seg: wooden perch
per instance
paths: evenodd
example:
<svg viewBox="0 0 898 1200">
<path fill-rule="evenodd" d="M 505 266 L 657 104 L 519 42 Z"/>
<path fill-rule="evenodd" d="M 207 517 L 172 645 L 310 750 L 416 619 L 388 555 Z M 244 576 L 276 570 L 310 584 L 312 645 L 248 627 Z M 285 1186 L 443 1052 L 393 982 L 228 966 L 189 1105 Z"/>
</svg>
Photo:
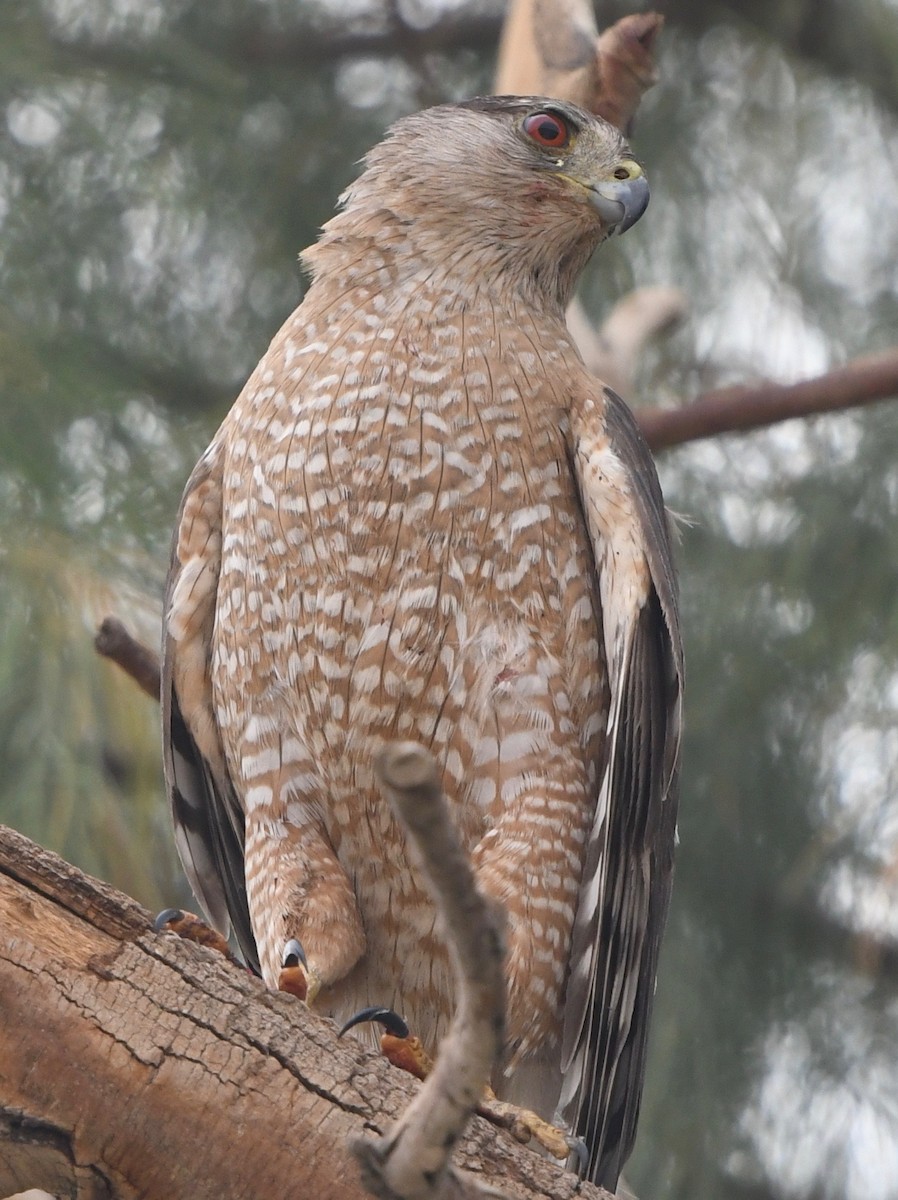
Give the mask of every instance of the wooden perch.
<svg viewBox="0 0 898 1200">
<path fill-rule="evenodd" d="M 36 1186 L 66 1200 L 275 1200 L 363 1200 L 365 1193 L 346 1147 L 348 1138 L 385 1134 L 420 1086 L 353 1040 L 338 1041 L 332 1022 L 317 1017 L 290 996 L 272 992 L 219 954 L 151 928 L 151 916 L 136 903 L 0 825 L 0 1181 L 0 1197 Z M 584 1184 L 477 1118 L 459 1148 L 458 1163 L 481 1180 L 521 1200 L 599 1200 L 608 1194 Z"/>
</svg>

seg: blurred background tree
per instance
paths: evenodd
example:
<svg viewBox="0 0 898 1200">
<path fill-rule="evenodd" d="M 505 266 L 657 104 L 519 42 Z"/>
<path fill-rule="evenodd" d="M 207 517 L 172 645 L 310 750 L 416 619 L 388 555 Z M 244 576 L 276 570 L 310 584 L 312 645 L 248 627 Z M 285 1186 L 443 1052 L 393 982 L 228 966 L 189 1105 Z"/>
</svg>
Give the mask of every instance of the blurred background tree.
<svg viewBox="0 0 898 1200">
<path fill-rule="evenodd" d="M 253 365 L 305 286 L 295 261 L 355 172 L 354 163 L 396 116 L 427 104 L 489 90 L 502 5 L 463 0 L 4 0 L 0 23 L 0 818 L 155 907 L 188 897 L 173 853 L 161 783 L 156 706 L 91 650 L 92 627 L 110 610 L 154 642 L 170 532 L 185 477 Z M 678 881 L 662 969 L 641 1135 L 629 1175 L 643 1200 L 761 1200 L 768 1197 L 891 1200 L 898 1192 L 898 417 L 889 405 L 684 446 L 660 459 L 669 504 L 684 517 L 681 556 L 689 683 Z M 765 376 L 789 382 L 898 341 L 898 16 L 894 0 L 683 0 L 668 4 L 659 84 L 645 99 L 633 143 L 653 182 L 652 209 L 631 234 L 601 250 L 582 292 L 593 319 L 636 284 L 679 284 L 690 298 L 691 317 L 673 338 L 644 357 L 631 401 L 678 404 L 713 386 Z M 601 26 L 637 6 L 606 2 L 598 11 Z"/>
</svg>

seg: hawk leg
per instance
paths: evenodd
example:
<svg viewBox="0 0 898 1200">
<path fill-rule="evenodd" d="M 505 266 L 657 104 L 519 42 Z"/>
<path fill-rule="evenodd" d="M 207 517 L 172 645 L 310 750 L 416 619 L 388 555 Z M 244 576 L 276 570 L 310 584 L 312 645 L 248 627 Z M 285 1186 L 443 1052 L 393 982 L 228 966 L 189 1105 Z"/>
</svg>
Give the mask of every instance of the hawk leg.
<svg viewBox="0 0 898 1200">
<path fill-rule="evenodd" d="M 477 1109 L 478 1114 L 500 1128 L 508 1130 L 515 1139 L 524 1144 L 534 1141 L 555 1159 L 566 1159 L 574 1154 L 581 1163 L 585 1163 L 587 1155 L 586 1147 L 581 1139 L 575 1138 L 531 1111 L 498 1099 L 489 1087 Z"/>
<path fill-rule="evenodd" d="M 565 1160 L 573 1153 L 582 1159 L 585 1149 L 581 1140 L 573 1138 L 533 1112 L 498 1099 L 491 1088 L 486 1088 L 483 1098 L 476 1110 L 478 1114 L 498 1127 L 506 1130 L 518 1141 L 524 1144 L 534 1141 L 553 1157 Z M 344 1023 L 339 1032 L 340 1037 L 356 1025 L 375 1020 L 384 1026 L 384 1032 L 380 1038 L 381 1051 L 390 1063 L 423 1081 L 433 1068 L 433 1061 L 424 1049 L 420 1039 L 411 1033 L 405 1021 L 395 1011 L 382 1007 L 373 1007 L 362 1010 Z"/>
<path fill-rule="evenodd" d="M 283 962 L 277 984 L 277 990 L 291 994 L 311 1007 L 320 989 L 321 984 L 320 975 L 309 967 L 303 947 L 297 939 L 290 939 L 284 947 Z"/>
<path fill-rule="evenodd" d="M 239 963 L 230 948 L 226 938 L 196 915 L 179 909 L 170 908 L 162 911 L 154 918 L 153 927 L 156 932 L 170 931 L 187 940 L 214 950 L 224 955 L 234 963 Z"/>
<path fill-rule="evenodd" d="M 246 826 L 246 872 L 248 904 L 263 977 L 269 988 L 290 992 L 311 1007 L 321 990 L 337 984 L 354 966 L 365 950 L 365 936 L 353 889 L 323 829 L 301 809 L 295 823 L 281 819 L 286 803 L 276 780 L 269 809 L 251 813 Z M 272 827 L 281 832 L 277 841 L 271 838 Z"/>
</svg>

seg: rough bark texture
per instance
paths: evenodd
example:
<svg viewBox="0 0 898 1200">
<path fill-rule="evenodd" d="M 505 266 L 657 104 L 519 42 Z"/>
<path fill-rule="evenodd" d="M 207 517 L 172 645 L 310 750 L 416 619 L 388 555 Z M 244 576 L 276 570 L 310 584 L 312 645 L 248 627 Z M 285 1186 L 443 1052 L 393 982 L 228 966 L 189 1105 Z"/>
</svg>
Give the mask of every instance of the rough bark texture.
<svg viewBox="0 0 898 1200">
<path fill-rule="evenodd" d="M 419 1085 L 352 1040 L 338 1041 L 333 1023 L 316 1017 L 290 996 L 273 993 L 223 957 L 167 933 L 153 934 L 150 914 L 131 900 L 0 825 L 0 1181 L 0 1197 L 32 1187 L 78 1200 L 237 1200 L 251 1198 L 360 1200 L 365 1194 L 346 1146 L 350 1136 L 383 1134 Z M 575 1179 L 478 1119 L 456 1158 L 460 1165 L 521 1200 L 607 1195 Z"/>
</svg>

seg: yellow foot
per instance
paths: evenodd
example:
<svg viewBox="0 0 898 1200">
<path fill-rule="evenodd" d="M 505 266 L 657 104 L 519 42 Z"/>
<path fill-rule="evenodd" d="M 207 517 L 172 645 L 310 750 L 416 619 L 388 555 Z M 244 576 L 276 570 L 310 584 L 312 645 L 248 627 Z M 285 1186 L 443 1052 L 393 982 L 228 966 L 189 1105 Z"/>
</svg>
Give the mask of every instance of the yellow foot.
<svg viewBox="0 0 898 1200">
<path fill-rule="evenodd" d="M 499 1127 L 508 1130 L 515 1139 L 525 1144 L 533 1140 L 556 1159 L 567 1159 L 573 1152 L 582 1160 L 585 1153 L 585 1147 L 581 1140 L 572 1137 L 535 1113 L 498 1099 L 489 1087 L 477 1110 L 480 1115 Z"/>
<path fill-rule="evenodd" d="M 239 962 L 231 951 L 225 938 L 218 932 L 194 914 L 177 909 L 166 909 L 159 913 L 154 920 L 154 928 L 157 932 L 170 931 L 185 939 L 218 951 L 234 962 Z"/>
<path fill-rule="evenodd" d="M 583 1164 L 587 1152 L 583 1142 L 570 1136 L 533 1112 L 497 1099 L 492 1089 L 487 1088 L 482 1102 L 478 1105 L 477 1113 L 498 1127 L 507 1130 L 518 1141 L 525 1144 L 533 1140 L 555 1158 L 567 1159 L 573 1152 Z M 369 1021 L 376 1021 L 385 1027 L 380 1041 L 382 1053 L 393 1064 L 423 1081 L 430 1073 L 434 1063 L 424 1050 L 419 1038 L 411 1034 L 404 1020 L 390 1008 L 372 1007 L 361 1011 L 348 1020 L 339 1031 L 339 1037 L 356 1025 Z"/>
<path fill-rule="evenodd" d="M 318 972 L 309 966 L 301 944 L 295 939 L 290 939 L 285 945 L 282 958 L 282 966 L 278 981 L 278 990 L 295 996 L 311 1007 L 320 990 L 321 982 Z"/>
</svg>

